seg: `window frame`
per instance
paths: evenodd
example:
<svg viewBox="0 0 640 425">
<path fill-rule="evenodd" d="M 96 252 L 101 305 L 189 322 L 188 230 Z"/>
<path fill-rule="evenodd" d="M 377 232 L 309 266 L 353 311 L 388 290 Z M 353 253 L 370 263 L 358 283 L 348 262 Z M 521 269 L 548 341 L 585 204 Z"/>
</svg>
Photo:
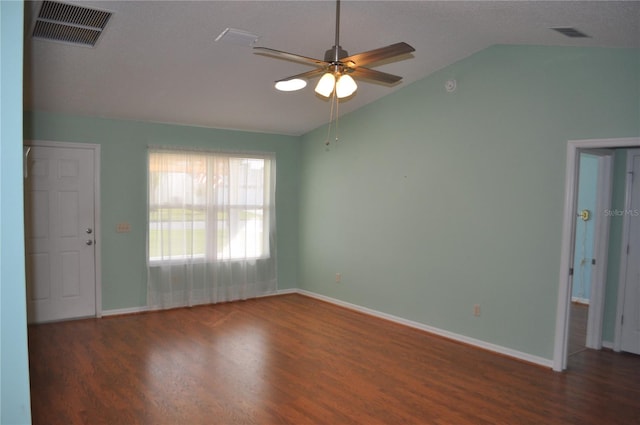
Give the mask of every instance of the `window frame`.
<svg viewBox="0 0 640 425">
<path fill-rule="evenodd" d="M 275 182 L 276 174 L 275 170 L 276 158 L 274 153 L 266 152 L 236 152 L 192 149 L 179 147 L 175 148 L 149 146 L 147 153 L 147 191 L 146 234 L 146 259 L 149 266 L 194 264 L 215 262 L 229 263 L 270 259 L 275 252 L 275 244 L 271 235 L 275 232 Z M 151 215 L 153 210 L 165 208 L 184 208 L 184 204 L 174 203 L 160 203 L 152 208 L 151 199 L 151 166 L 153 154 L 202 155 L 205 159 L 207 178 L 209 180 L 212 170 L 212 163 L 217 157 L 242 160 L 258 159 L 263 161 L 263 181 L 261 197 L 263 201 L 262 204 L 243 204 L 237 203 L 219 207 L 194 204 L 190 205 L 191 211 L 202 209 L 205 215 L 204 221 L 205 229 L 204 253 L 151 257 L 151 239 L 150 235 L 152 222 L 162 226 L 162 221 L 151 222 Z M 220 220 L 208 221 L 213 209 L 215 215 L 225 209 L 229 211 L 235 210 L 242 211 L 262 211 L 262 220 L 261 255 L 248 257 L 231 257 L 232 248 L 230 242 L 228 247 L 215 249 L 217 253 L 216 258 L 209 256 L 210 243 L 206 243 L 217 233 L 207 231 L 208 225 L 219 226 Z M 228 256 L 219 256 L 226 248 L 230 251 Z M 230 177 L 232 173 L 228 168 L 225 175 Z M 233 190 L 230 183 L 228 190 Z"/>
</svg>

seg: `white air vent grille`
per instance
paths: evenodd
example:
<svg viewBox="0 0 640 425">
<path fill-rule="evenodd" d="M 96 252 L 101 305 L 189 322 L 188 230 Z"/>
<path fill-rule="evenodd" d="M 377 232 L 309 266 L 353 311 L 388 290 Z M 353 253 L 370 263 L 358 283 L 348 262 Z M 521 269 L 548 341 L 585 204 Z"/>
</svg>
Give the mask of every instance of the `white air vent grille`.
<svg viewBox="0 0 640 425">
<path fill-rule="evenodd" d="M 85 46 L 94 46 L 113 13 L 109 12 L 51 1 L 44 1 L 41 8 L 34 27 L 33 33 L 33 37 L 48 40 L 77 44 Z"/>
</svg>

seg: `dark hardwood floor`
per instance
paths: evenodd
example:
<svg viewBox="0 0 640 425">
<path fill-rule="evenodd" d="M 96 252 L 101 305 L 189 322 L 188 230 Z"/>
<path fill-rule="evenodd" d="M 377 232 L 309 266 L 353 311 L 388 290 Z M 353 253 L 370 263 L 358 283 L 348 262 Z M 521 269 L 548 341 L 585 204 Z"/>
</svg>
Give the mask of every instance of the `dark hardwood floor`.
<svg viewBox="0 0 640 425">
<path fill-rule="evenodd" d="M 568 355 L 571 356 L 582 351 L 586 350 L 586 339 L 589 305 L 579 303 L 575 302 L 571 302 L 570 307 L 570 323 L 569 330 Z"/>
<path fill-rule="evenodd" d="M 32 417 L 34 424 L 454 424 L 640 424 L 640 360 L 638 356 L 602 351 L 584 350 L 570 356 L 568 372 L 560 373 L 455 342 L 296 294 L 245 301 L 134 315 L 29 326 Z"/>
</svg>

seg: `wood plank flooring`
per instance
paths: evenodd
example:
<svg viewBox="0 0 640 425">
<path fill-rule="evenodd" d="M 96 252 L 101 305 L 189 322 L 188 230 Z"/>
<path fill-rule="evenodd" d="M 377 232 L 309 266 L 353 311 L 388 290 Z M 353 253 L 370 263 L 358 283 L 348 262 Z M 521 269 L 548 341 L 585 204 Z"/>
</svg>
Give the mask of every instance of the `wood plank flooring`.
<svg viewBox="0 0 640 425">
<path fill-rule="evenodd" d="M 640 424 L 640 361 L 637 356 L 603 351 L 584 350 L 570 357 L 569 371 L 562 374 L 302 296 L 294 294 L 246 301 L 134 315 L 36 325 L 29 328 L 32 415 L 34 424 L 448 424 Z"/>
<path fill-rule="evenodd" d="M 568 351 L 568 355 L 571 356 L 586 349 L 586 340 L 589 305 L 579 303 L 575 302 L 571 302 L 570 307 L 570 321 L 569 332 Z"/>
</svg>

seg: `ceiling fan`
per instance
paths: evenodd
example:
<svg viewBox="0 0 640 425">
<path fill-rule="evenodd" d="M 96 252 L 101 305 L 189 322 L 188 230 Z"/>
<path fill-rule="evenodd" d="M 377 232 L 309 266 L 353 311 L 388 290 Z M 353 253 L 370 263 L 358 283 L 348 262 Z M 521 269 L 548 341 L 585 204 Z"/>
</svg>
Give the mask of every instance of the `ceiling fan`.
<svg viewBox="0 0 640 425">
<path fill-rule="evenodd" d="M 329 97 L 335 92 L 336 98 L 344 98 L 350 96 L 356 91 L 357 87 L 353 77 L 370 80 L 386 84 L 393 84 L 399 82 L 403 77 L 367 68 L 364 65 L 371 65 L 378 62 L 410 53 L 416 50 L 407 43 L 401 42 L 353 55 L 349 55 L 340 45 L 339 40 L 340 14 L 340 0 L 336 0 L 336 18 L 335 43 L 333 47 L 325 52 L 324 60 L 316 59 L 264 47 L 254 47 L 254 53 L 262 54 L 284 59 L 304 63 L 316 67 L 316 69 L 278 80 L 275 84 L 276 89 L 283 91 L 293 91 L 305 88 L 307 79 L 322 75 L 314 91 L 324 97 Z"/>
</svg>

